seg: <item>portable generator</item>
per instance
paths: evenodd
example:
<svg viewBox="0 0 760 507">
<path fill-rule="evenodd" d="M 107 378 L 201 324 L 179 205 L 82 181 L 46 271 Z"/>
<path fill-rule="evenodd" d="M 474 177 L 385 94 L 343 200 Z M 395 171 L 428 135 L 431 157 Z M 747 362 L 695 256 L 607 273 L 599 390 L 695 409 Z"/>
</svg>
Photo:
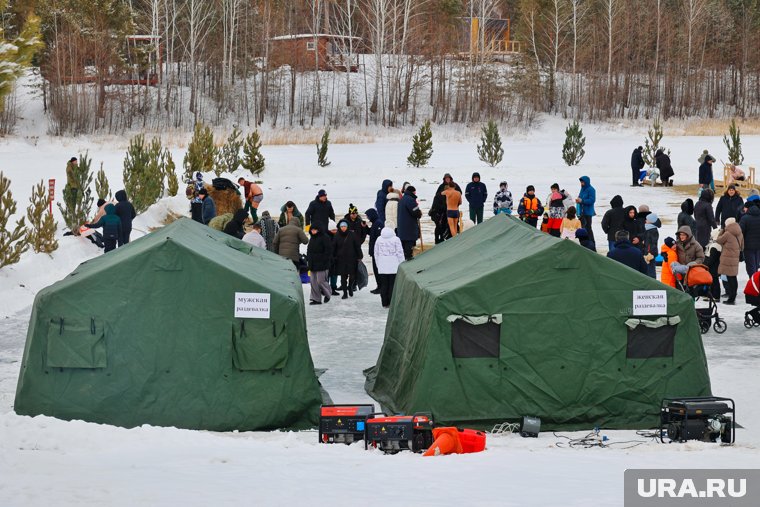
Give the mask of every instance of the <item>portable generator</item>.
<svg viewBox="0 0 760 507">
<path fill-rule="evenodd" d="M 376 412 L 373 404 L 361 404 L 359 405 L 322 405 L 321 410 L 319 432 L 319 443 L 340 443 L 349 444 L 363 439 L 365 432 L 365 424 L 367 417 Z"/>
<path fill-rule="evenodd" d="M 383 416 L 368 418 L 366 422 L 365 441 L 365 450 L 371 446 L 379 449 L 386 453 L 393 454 L 403 450 L 408 450 L 419 453 L 424 452 L 433 444 L 432 427 L 433 423 L 431 414 L 417 414 L 406 416 L 402 415 L 396 416 L 387 416 L 383 414 L 372 414 Z"/>
<path fill-rule="evenodd" d="M 735 440 L 735 404 L 732 399 L 719 397 L 693 397 L 689 398 L 669 398 L 663 399 L 661 404 L 660 433 L 661 442 L 664 442 L 664 429 L 670 442 L 684 442 L 688 440 L 697 440 L 707 442 L 720 442 L 724 444 L 733 444 Z"/>
</svg>

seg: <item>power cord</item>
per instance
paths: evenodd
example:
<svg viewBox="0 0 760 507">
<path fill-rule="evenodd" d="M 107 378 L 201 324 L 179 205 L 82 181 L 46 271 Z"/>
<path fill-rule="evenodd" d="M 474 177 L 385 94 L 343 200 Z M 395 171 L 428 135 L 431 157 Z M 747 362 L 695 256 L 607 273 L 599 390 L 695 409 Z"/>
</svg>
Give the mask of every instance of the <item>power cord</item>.
<svg viewBox="0 0 760 507">
<path fill-rule="evenodd" d="M 506 422 L 499 424 L 495 425 L 488 433 L 494 435 L 501 435 L 514 433 L 519 432 L 520 427 L 520 423 L 513 423 Z"/>
<path fill-rule="evenodd" d="M 649 440 L 629 440 L 612 442 L 606 435 L 602 435 L 598 427 L 583 437 L 577 438 L 573 438 L 553 432 L 553 434 L 556 438 L 566 440 L 556 442 L 555 446 L 561 448 L 580 448 L 585 449 L 597 447 L 602 448 L 629 449 L 649 442 Z M 637 435 L 649 439 L 656 441 L 658 437 L 656 433 L 643 431 L 637 431 Z M 628 444 L 623 447 L 618 447 L 624 444 Z"/>
</svg>

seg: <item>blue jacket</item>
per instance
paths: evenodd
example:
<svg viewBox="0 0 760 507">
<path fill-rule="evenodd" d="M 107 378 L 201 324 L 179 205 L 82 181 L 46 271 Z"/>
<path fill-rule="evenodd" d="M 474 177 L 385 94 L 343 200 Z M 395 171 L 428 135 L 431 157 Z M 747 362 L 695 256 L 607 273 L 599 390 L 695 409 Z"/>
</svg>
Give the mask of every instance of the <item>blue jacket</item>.
<svg viewBox="0 0 760 507">
<path fill-rule="evenodd" d="M 216 215 L 216 209 L 215 204 L 213 200 L 210 195 L 206 195 L 202 202 L 202 222 L 207 225 Z"/>
<path fill-rule="evenodd" d="M 398 214 L 397 235 L 401 241 L 416 241 L 419 236 L 418 225 L 418 219 L 421 218 L 422 214 L 417 203 L 417 196 L 413 193 L 407 190 L 399 203 Z"/>
<path fill-rule="evenodd" d="M 608 252 L 607 257 L 617 261 L 627 266 L 644 274 L 647 274 L 647 264 L 640 249 L 627 240 L 615 242 L 614 251 Z"/>
<path fill-rule="evenodd" d="M 577 204 L 577 216 L 595 216 L 595 211 L 594 207 L 596 198 L 596 193 L 594 188 L 590 183 L 590 178 L 587 176 L 583 176 L 579 179 L 584 183 L 582 186 L 578 196 L 581 202 Z"/>
<path fill-rule="evenodd" d="M 487 199 L 487 189 L 485 184 L 481 181 L 478 182 L 472 181 L 467 184 L 465 191 L 465 197 L 472 208 L 478 208 L 483 207 Z M 479 173 L 474 173 L 472 177 L 480 177 Z"/>
<path fill-rule="evenodd" d="M 708 185 L 712 182 L 713 178 L 713 171 L 712 166 L 707 162 L 705 162 L 700 165 L 699 170 L 699 176 L 698 183 L 702 185 Z"/>
<path fill-rule="evenodd" d="M 371 222 L 368 235 L 369 239 L 369 255 L 374 257 L 374 248 L 375 242 L 380 235 L 384 226 L 384 222 L 379 217 L 378 211 L 372 208 L 365 211 L 366 218 Z"/>
<path fill-rule="evenodd" d="M 98 228 L 103 227 L 103 236 L 104 240 L 120 241 L 122 236 L 122 224 L 121 220 L 116 213 L 116 207 L 110 203 L 105 206 L 105 214 L 100 218 L 98 222 L 91 224 L 84 224 L 90 228 Z"/>
<path fill-rule="evenodd" d="M 382 183 L 381 188 L 377 193 L 375 208 L 381 221 L 384 223 L 386 219 L 385 214 L 385 209 L 387 196 L 389 189 L 392 185 L 392 181 L 388 179 L 384 179 Z"/>
</svg>

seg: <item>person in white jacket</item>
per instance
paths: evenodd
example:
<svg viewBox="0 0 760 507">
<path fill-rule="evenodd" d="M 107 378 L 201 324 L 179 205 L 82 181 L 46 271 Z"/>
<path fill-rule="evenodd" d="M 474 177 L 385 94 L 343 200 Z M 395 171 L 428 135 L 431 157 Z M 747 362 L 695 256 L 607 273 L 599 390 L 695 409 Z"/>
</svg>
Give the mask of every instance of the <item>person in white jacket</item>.
<svg viewBox="0 0 760 507">
<path fill-rule="evenodd" d="M 405 260 L 403 248 L 400 240 L 391 228 L 387 226 L 382 229 L 380 237 L 375 241 L 374 250 L 374 258 L 377 266 L 382 307 L 389 309 L 398 266 Z"/>
<path fill-rule="evenodd" d="M 397 227 L 398 206 L 402 196 L 398 190 L 392 187 L 390 187 L 386 197 L 386 202 L 384 211 L 385 213 L 385 224 L 394 229 Z"/>
</svg>

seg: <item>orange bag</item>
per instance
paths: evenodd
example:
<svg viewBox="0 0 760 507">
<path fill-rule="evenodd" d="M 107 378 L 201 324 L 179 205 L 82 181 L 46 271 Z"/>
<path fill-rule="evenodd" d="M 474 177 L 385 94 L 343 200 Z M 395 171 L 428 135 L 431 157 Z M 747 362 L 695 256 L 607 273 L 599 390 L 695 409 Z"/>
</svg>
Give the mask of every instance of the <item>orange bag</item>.
<svg viewBox="0 0 760 507">
<path fill-rule="evenodd" d="M 711 285 L 713 282 L 713 278 L 706 266 L 699 264 L 690 267 L 688 271 L 686 280 L 689 287 L 704 285 Z"/>
</svg>

